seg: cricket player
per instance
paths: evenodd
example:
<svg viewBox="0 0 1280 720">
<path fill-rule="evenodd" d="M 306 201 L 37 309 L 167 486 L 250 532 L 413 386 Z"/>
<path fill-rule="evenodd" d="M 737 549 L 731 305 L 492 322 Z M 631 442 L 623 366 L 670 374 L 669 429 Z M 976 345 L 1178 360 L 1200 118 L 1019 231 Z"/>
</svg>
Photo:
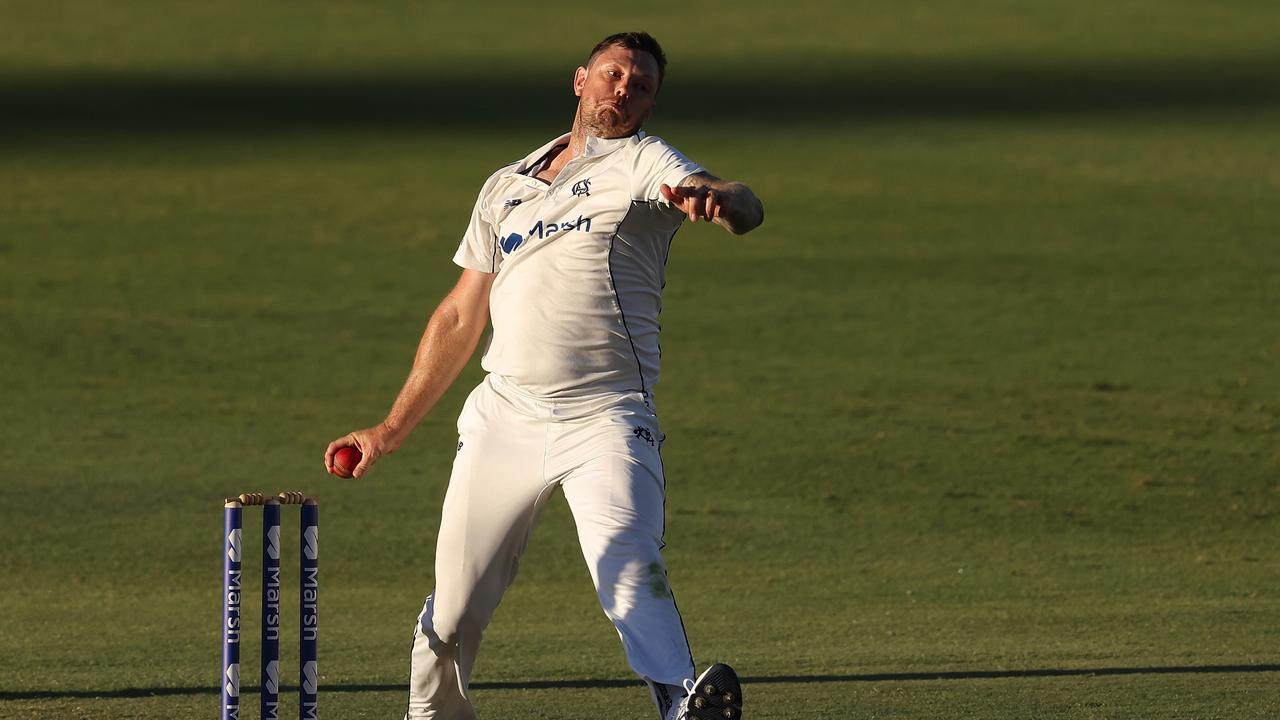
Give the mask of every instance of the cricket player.
<svg viewBox="0 0 1280 720">
<path fill-rule="evenodd" d="M 409 375 L 384 422 L 330 442 L 325 454 L 326 467 L 334 473 L 334 452 L 352 445 L 363 454 L 354 477 L 397 449 L 463 369 L 490 321 L 493 329 L 483 355 L 484 381 L 472 391 L 458 420 L 459 441 L 437 540 L 434 586 L 414 624 L 408 719 L 467 720 L 476 717 L 467 688 L 484 631 L 515 573 L 539 512 L 558 488 L 569 504 L 600 603 L 619 633 L 631 668 L 647 683 L 661 720 L 735 720 L 742 715 L 739 681 L 731 668 L 719 663 L 698 676 L 662 558 L 665 480 L 659 453 L 663 439 L 652 396 L 659 377 L 659 318 L 666 261 L 674 235 L 684 220 L 713 222 L 738 235 L 763 223 L 763 205 L 746 185 L 718 179 L 663 141 L 640 130 L 655 108 L 667 61 L 658 43 L 645 32 L 612 34 L 597 45 L 572 77 L 578 103 L 571 130 L 492 174 L 484 184 L 454 259 L 462 274 L 427 324 Z"/>
</svg>

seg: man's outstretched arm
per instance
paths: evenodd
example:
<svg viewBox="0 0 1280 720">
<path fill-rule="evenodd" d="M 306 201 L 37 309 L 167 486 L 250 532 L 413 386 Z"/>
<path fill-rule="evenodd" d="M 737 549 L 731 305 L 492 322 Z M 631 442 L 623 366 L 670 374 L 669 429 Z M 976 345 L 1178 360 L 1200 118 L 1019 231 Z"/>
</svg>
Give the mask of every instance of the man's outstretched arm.
<svg viewBox="0 0 1280 720">
<path fill-rule="evenodd" d="M 394 452 L 458 376 L 473 353 L 488 323 L 490 289 L 496 275 L 465 269 L 456 285 L 440 303 L 431 317 L 421 339 L 411 371 L 385 420 L 374 427 L 354 431 L 330 443 L 326 450 L 324 460 L 327 471 L 334 472 L 334 455 L 341 447 L 356 447 L 363 456 L 353 475 L 360 478 L 381 456 Z"/>
<path fill-rule="evenodd" d="M 714 222 L 735 234 L 745 234 L 762 224 L 764 217 L 763 205 L 757 196 L 743 183 L 723 180 L 702 171 L 687 177 L 676 188 L 663 184 L 660 189 L 664 198 L 675 207 L 688 215 L 689 221 L 694 222 L 701 219 Z"/>
</svg>

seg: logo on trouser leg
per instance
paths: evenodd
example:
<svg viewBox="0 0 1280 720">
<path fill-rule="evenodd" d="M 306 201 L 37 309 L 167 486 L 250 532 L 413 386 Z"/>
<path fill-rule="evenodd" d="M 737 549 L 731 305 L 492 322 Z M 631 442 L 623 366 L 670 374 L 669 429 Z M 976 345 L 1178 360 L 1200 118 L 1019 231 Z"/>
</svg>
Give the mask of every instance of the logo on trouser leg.
<svg viewBox="0 0 1280 720">
<path fill-rule="evenodd" d="M 669 689 L 665 684 L 649 681 L 650 687 L 660 714 L 664 718 L 666 718 L 673 703 L 673 699 Z"/>
<path fill-rule="evenodd" d="M 633 434 L 638 438 L 648 443 L 651 447 L 656 446 L 656 442 L 652 433 L 648 428 L 641 426 L 637 426 L 633 428 Z"/>
</svg>

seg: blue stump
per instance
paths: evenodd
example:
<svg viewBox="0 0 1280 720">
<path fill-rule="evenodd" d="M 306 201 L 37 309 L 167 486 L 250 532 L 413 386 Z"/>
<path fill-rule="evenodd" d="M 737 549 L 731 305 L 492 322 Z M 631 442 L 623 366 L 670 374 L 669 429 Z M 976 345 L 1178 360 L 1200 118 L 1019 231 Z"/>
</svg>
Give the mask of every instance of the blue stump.
<svg viewBox="0 0 1280 720">
<path fill-rule="evenodd" d="M 238 501 L 228 500 L 224 505 L 224 568 L 222 642 L 222 675 L 220 680 L 223 720 L 238 720 L 240 687 L 239 675 L 240 647 L 241 568 L 242 560 L 242 506 Z"/>
<path fill-rule="evenodd" d="M 314 499 L 307 499 L 301 507 L 301 524 L 300 650 L 300 717 L 304 720 L 314 720 L 317 716 L 318 674 L 317 661 L 318 611 L 318 506 Z"/>
<path fill-rule="evenodd" d="M 261 621 L 261 678 L 260 719 L 265 720 L 279 720 L 279 660 L 281 569 L 281 512 L 279 503 L 272 498 L 263 505 L 263 549 Z"/>
</svg>

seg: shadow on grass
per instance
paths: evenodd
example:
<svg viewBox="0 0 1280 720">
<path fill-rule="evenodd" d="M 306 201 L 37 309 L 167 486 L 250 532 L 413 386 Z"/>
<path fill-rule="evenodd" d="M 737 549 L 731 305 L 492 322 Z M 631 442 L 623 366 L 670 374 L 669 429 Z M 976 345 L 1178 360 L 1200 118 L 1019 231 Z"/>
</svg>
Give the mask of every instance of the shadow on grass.
<svg viewBox="0 0 1280 720">
<path fill-rule="evenodd" d="M 963 60 L 893 58 L 857 60 L 813 58 L 809 67 L 785 65 L 748 73 L 727 68 L 674 69 L 659 98 L 658 119 L 721 122 L 860 122 L 977 117 L 1037 117 L 1159 111 L 1210 111 L 1280 106 L 1280 53 L 1243 58 L 1186 58 L 1158 61 Z M 427 69 L 343 75 L 173 75 L 102 70 L 0 74 L 0 131 L 21 137 L 172 132 L 254 133 L 303 129 L 361 129 L 566 126 L 575 103 L 569 89 L 570 68 L 562 76 L 517 71 L 485 73 L 469 68 L 458 71 Z"/>
<path fill-rule="evenodd" d="M 743 676 L 743 685 L 927 681 L 983 679 L 1128 676 L 1132 675 L 1254 673 L 1280 672 L 1280 664 L 1228 665 L 1046 669 L 854 674 L 810 675 Z M 46 690 L 0 691 L 0 700 L 119 698 L 216 694 L 221 690 L 216 686 L 129 688 L 113 690 Z M 521 690 L 643 687 L 643 683 L 637 679 L 559 680 L 472 683 L 471 688 L 481 690 Z M 347 693 L 408 691 L 406 683 L 321 685 L 321 693 Z M 244 687 L 241 694 L 257 694 L 258 687 Z M 297 687 L 281 686 L 281 693 L 297 692 Z"/>
</svg>

